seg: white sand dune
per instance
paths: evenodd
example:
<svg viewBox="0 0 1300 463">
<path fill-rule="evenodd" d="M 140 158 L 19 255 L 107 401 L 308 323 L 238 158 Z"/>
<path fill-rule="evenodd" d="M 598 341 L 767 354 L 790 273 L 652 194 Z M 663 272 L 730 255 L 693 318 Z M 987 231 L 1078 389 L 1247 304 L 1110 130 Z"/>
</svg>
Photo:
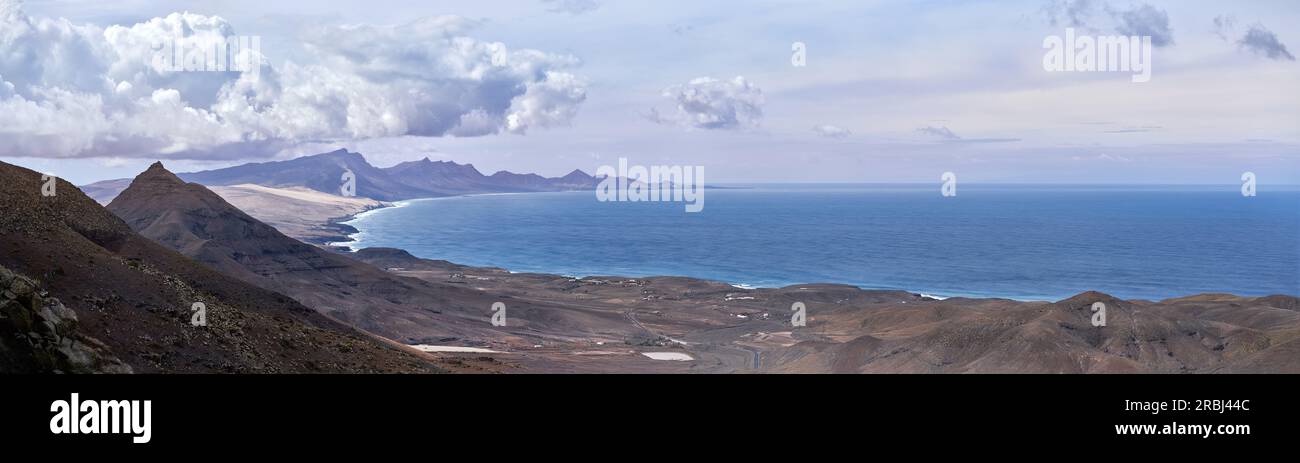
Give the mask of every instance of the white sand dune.
<svg viewBox="0 0 1300 463">
<path fill-rule="evenodd" d="M 249 184 L 208 187 L 237 208 L 293 238 L 306 241 L 319 241 L 337 237 L 339 232 L 327 226 L 330 220 L 350 216 L 372 209 L 389 205 L 383 202 L 361 197 L 347 197 L 325 193 L 301 187 L 275 188 Z"/>
</svg>

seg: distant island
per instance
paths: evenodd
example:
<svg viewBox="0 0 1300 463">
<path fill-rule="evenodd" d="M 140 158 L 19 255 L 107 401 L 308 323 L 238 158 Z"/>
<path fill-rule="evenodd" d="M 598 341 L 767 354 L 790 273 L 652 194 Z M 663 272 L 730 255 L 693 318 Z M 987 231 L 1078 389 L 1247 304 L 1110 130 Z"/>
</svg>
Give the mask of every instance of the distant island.
<svg viewBox="0 0 1300 463">
<path fill-rule="evenodd" d="M 562 177 L 548 178 L 535 174 L 517 174 L 505 170 L 485 176 L 471 164 L 459 164 L 447 161 L 433 161 L 428 158 L 402 163 L 386 168 L 373 167 L 361 154 L 341 149 L 335 151 L 283 161 L 245 164 L 221 169 L 177 174 L 182 180 L 211 186 L 257 185 L 274 188 L 303 188 L 339 196 L 343 175 L 348 172 L 355 175 L 355 195 L 380 201 L 395 201 L 411 199 L 487 193 L 567 191 L 593 189 L 600 180 L 577 169 Z M 81 187 L 95 200 L 106 204 L 129 185 L 129 179 L 114 179 L 94 183 Z"/>
</svg>

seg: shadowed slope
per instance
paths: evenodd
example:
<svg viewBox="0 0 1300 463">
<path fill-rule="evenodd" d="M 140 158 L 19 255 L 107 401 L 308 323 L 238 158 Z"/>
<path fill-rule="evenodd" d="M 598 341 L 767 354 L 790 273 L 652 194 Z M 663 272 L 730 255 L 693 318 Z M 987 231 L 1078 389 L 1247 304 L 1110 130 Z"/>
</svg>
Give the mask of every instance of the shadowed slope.
<svg viewBox="0 0 1300 463">
<path fill-rule="evenodd" d="M 394 275 L 372 265 L 292 239 L 234 207 L 202 185 L 185 182 L 156 164 L 141 175 L 107 207 L 141 234 L 227 274 L 256 285 L 291 297 L 307 306 L 363 329 L 395 340 L 408 341 L 433 337 L 489 337 L 494 328 L 486 321 L 492 304 L 503 299 L 460 285 L 447 285 Z"/>
<path fill-rule="evenodd" d="M 381 344 L 288 298 L 226 276 L 135 233 L 128 225 L 67 182 L 58 180 L 54 196 L 42 196 L 42 174 L 0 162 L 0 265 L 32 278 L 77 315 L 80 332 L 103 343 L 108 351 L 137 372 L 423 372 L 438 371 L 421 357 Z M 206 304 L 207 327 L 191 326 L 193 303 Z"/>
</svg>

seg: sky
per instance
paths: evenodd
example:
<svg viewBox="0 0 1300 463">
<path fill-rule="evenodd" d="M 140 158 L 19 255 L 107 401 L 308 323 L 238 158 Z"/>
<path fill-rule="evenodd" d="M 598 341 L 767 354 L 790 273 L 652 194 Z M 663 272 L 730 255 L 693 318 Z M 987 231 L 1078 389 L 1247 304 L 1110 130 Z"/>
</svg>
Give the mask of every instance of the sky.
<svg viewBox="0 0 1300 463">
<path fill-rule="evenodd" d="M 1061 0 L 979 1 L 635 1 L 631 0 L 397 1 L 0 0 L 0 160 L 60 176 L 78 184 L 133 176 L 158 159 L 177 172 L 296 157 L 348 147 L 382 167 L 425 157 L 473 164 L 486 174 L 506 170 L 556 176 L 628 160 L 633 165 L 705 166 L 709 182 L 937 182 L 946 171 L 966 182 L 1063 183 L 1234 184 L 1246 170 L 1257 173 L 1259 184 L 1300 184 L 1300 35 L 1300 3 L 1291 0 L 1238 2 Z M 1150 36 L 1151 80 L 1133 83 L 1132 72 L 1053 72 L 1044 68 L 1046 39 L 1065 36 L 1068 27 L 1080 36 Z M 179 71 L 158 65 L 159 44 L 177 43 L 185 50 L 233 37 L 258 37 L 256 72 Z"/>
</svg>

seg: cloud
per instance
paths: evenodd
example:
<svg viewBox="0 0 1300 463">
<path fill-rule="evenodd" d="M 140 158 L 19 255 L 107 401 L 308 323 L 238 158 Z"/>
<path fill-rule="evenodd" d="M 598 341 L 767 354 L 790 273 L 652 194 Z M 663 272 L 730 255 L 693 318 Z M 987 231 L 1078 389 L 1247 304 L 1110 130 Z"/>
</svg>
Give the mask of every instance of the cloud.
<svg viewBox="0 0 1300 463">
<path fill-rule="evenodd" d="M 1249 29 L 1243 38 L 1237 42 L 1240 46 L 1250 51 L 1267 57 L 1274 60 L 1284 60 L 1295 61 L 1295 57 L 1292 55 L 1284 44 L 1280 42 L 1275 33 L 1265 28 L 1261 24 L 1256 24 Z"/>
<path fill-rule="evenodd" d="M 1127 127 L 1103 131 L 1103 133 L 1112 134 L 1144 133 L 1160 130 L 1164 127 L 1158 126 L 1136 126 L 1134 127 Z"/>
<path fill-rule="evenodd" d="M 1052 26 L 1063 25 L 1069 27 L 1086 27 L 1099 8 L 1100 2 L 1093 0 L 1052 0 L 1042 8 Z"/>
<path fill-rule="evenodd" d="M 1283 60 L 1294 61 L 1295 57 L 1291 54 L 1285 45 L 1278 39 L 1276 34 L 1266 28 L 1259 22 L 1249 28 L 1247 32 L 1236 41 L 1237 45 L 1242 49 L 1275 60 Z M 1236 36 L 1236 29 L 1237 21 L 1235 16 L 1229 14 L 1216 16 L 1213 20 L 1214 27 L 1213 32 L 1216 36 L 1225 41 L 1232 41 L 1232 37 Z"/>
<path fill-rule="evenodd" d="M 1128 163 L 1132 162 L 1132 159 L 1121 155 L 1112 155 L 1105 153 L 1101 153 L 1095 156 L 1072 156 L 1070 160 L 1077 161 L 1094 161 L 1113 162 Z"/>
<path fill-rule="evenodd" d="M 661 115 L 657 109 L 652 107 L 648 111 L 647 113 L 640 115 L 647 120 L 653 122 L 657 124 L 662 124 L 666 125 L 670 124 L 674 124 L 675 122 Z"/>
<path fill-rule="evenodd" d="M 1213 21 L 1214 26 L 1213 33 L 1225 41 L 1230 40 L 1229 36 L 1233 35 L 1237 21 L 1234 15 L 1219 15 L 1214 18 Z"/>
<path fill-rule="evenodd" d="M 747 81 L 744 77 L 738 76 L 733 79 L 725 81 L 707 77 L 696 78 L 686 84 L 670 87 L 664 90 L 662 95 L 675 103 L 677 111 L 674 115 L 662 116 L 653 107 L 648 118 L 658 123 L 670 123 L 692 128 L 713 130 L 718 129 L 727 130 L 757 127 L 763 115 L 764 96 L 760 88 Z"/>
<path fill-rule="evenodd" d="M 926 127 L 918 128 L 917 132 L 943 140 L 958 140 L 961 138 L 946 127 L 938 127 L 928 126 Z"/>
<path fill-rule="evenodd" d="M 832 125 L 818 125 L 813 127 L 813 131 L 822 137 L 833 138 L 844 138 L 849 136 L 853 133 L 846 129 Z"/>
<path fill-rule="evenodd" d="M 1127 9 L 1121 9 L 1099 0 L 1050 0 L 1042 9 L 1050 25 L 1081 28 L 1096 32 L 1106 28 L 1113 29 L 1117 34 L 1133 36 L 1150 36 L 1154 47 L 1162 47 L 1174 44 L 1174 37 L 1167 13 L 1148 4 L 1135 5 Z"/>
<path fill-rule="evenodd" d="M 546 10 L 557 13 L 565 13 L 577 15 L 593 11 L 601 7 L 601 2 L 598 0 L 543 0 L 541 1 L 549 6 Z"/>
<path fill-rule="evenodd" d="M 1159 10 L 1150 5 L 1144 4 L 1128 10 L 1111 12 L 1120 21 L 1115 29 L 1119 34 L 1133 36 L 1150 36 L 1152 45 L 1156 47 L 1164 47 L 1174 43 L 1173 32 L 1170 27 L 1167 13 L 1163 10 Z"/>
<path fill-rule="evenodd" d="M 1018 138 L 964 138 L 956 134 L 948 128 L 943 126 L 927 126 L 916 129 L 917 132 L 935 139 L 943 143 L 964 144 L 999 143 L 1008 143 L 1022 141 Z"/>
<path fill-rule="evenodd" d="M 311 61 L 273 67 L 257 48 L 240 50 L 256 67 L 239 71 L 178 71 L 160 62 L 169 41 L 185 52 L 209 48 L 238 37 L 232 25 L 221 18 L 180 12 L 129 26 L 76 25 L 67 20 L 27 17 L 16 0 L 0 0 L 0 152 L 0 156 L 75 157 L 139 157 L 185 159 L 225 159 L 269 156 L 297 143 L 395 136 L 475 136 L 516 132 L 569 124 L 586 98 L 585 80 L 567 71 L 579 64 L 576 58 L 533 50 L 508 50 L 504 43 L 479 41 L 468 36 L 478 23 L 454 16 L 425 18 L 400 25 L 319 26 L 302 36 Z"/>
<path fill-rule="evenodd" d="M 102 166 L 110 168 L 115 168 L 124 166 L 129 164 L 130 160 L 124 158 L 118 157 L 112 157 L 110 158 L 104 158 L 99 161 Z"/>
</svg>

